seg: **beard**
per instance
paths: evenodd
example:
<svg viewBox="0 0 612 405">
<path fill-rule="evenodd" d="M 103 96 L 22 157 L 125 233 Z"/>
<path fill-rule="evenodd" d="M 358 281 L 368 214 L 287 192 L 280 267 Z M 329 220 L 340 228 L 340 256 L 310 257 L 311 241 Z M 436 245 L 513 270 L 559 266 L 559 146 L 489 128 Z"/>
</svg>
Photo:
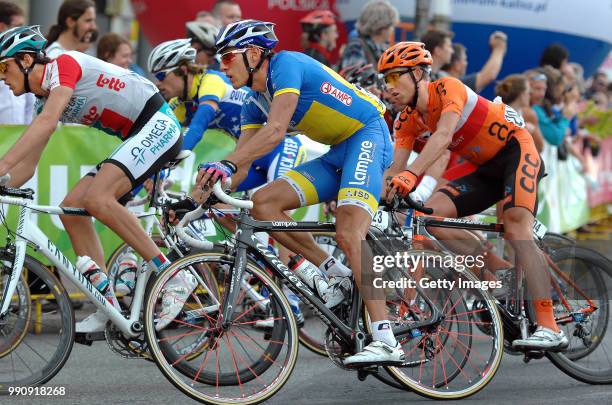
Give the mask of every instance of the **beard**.
<svg viewBox="0 0 612 405">
<path fill-rule="evenodd" d="M 73 35 L 82 43 L 93 43 L 97 40 L 98 36 L 98 30 L 95 29 L 82 32 L 77 28 L 79 27 L 75 25 L 73 28 Z"/>
</svg>

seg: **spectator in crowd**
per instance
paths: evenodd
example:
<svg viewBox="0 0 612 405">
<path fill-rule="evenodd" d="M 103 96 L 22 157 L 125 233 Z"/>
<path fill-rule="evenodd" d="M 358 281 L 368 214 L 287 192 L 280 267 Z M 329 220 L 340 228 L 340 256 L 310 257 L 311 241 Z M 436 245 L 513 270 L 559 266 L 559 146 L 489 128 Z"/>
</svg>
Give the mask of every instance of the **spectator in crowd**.
<svg viewBox="0 0 612 405">
<path fill-rule="evenodd" d="M 431 80 L 434 81 L 446 75 L 441 72 L 442 67 L 449 64 L 453 55 L 452 39 L 454 35 L 452 32 L 439 30 L 429 30 L 422 36 L 421 41 L 425 44 L 425 48 L 431 52 L 433 62 L 431 68 Z"/>
<path fill-rule="evenodd" d="M 186 22 L 187 37 L 191 40 L 191 46 L 197 51 L 196 58 L 196 63 L 199 65 L 208 66 L 209 68 L 217 70 L 220 67 L 215 57 L 216 52 L 215 47 L 215 39 L 219 32 L 219 28 L 216 26 L 207 22 L 197 21 Z"/>
<path fill-rule="evenodd" d="M 585 95 L 589 100 L 595 94 L 599 92 L 606 92 L 608 85 L 608 78 L 606 73 L 602 71 L 597 71 L 592 77 L 591 82 L 591 86 L 587 90 Z"/>
<path fill-rule="evenodd" d="M 568 85 L 574 86 L 577 80 L 575 71 L 569 62 L 569 52 L 565 46 L 557 43 L 553 43 L 544 49 L 541 55 L 540 62 L 540 67 L 550 66 L 560 71 L 565 78 Z"/>
<path fill-rule="evenodd" d="M 543 101 L 546 94 L 547 86 L 547 77 L 544 73 L 536 69 L 532 69 L 525 72 L 525 74 L 529 81 L 530 93 L 530 105 L 541 105 Z"/>
<path fill-rule="evenodd" d="M 569 66 L 570 66 L 573 72 L 574 79 L 574 83 L 578 88 L 580 94 L 583 95 L 586 90 L 584 74 L 584 70 L 583 66 L 578 63 L 574 62 L 569 62 Z"/>
<path fill-rule="evenodd" d="M 468 63 L 466 49 L 461 43 L 453 43 L 453 52 L 451 58 L 450 63 L 442 67 L 443 72 L 459 79 L 466 85 L 476 92 L 479 93 L 490 83 L 496 79 L 501 69 L 507 48 L 507 37 L 505 33 L 498 31 L 494 31 L 489 38 L 489 45 L 491 52 L 487 61 L 479 71 L 471 74 L 466 74 Z"/>
<path fill-rule="evenodd" d="M 220 21 L 220 28 L 234 22 L 241 20 L 242 18 L 241 8 L 237 2 L 233 0 L 219 0 L 213 5 L 212 12 L 213 16 Z"/>
<path fill-rule="evenodd" d="M 376 66 L 379 58 L 384 50 L 388 48 L 390 38 L 395 26 L 399 21 L 399 15 L 397 9 L 386 0 L 370 0 L 364 7 L 356 23 L 357 35 L 351 38 L 345 47 L 339 65 L 339 71 L 350 66 L 361 66 L 369 64 Z"/>
<path fill-rule="evenodd" d="M 336 48 L 338 35 L 338 31 L 334 14 L 328 10 L 315 10 L 304 17 L 300 21 L 303 33 L 304 45 L 304 53 L 327 66 L 331 66 L 332 60 L 332 56 L 331 52 Z"/>
<path fill-rule="evenodd" d="M 544 49 L 541 55 L 540 62 L 540 67 L 550 66 L 562 72 L 564 71 L 569 60 L 569 51 L 562 45 L 557 43 L 553 43 Z"/>
<path fill-rule="evenodd" d="M 96 16 L 95 3 L 91 0 L 65 0 L 59 10 L 57 24 L 52 26 L 47 36 L 47 48 L 44 50 L 49 58 L 55 58 L 64 52 L 74 50 L 85 52 L 96 41 L 98 34 L 96 23 Z"/>
<path fill-rule="evenodd" d="M 146 74 L 142 68 L 133 62 L 133 51 L 130 41 L 123 36 L 116 33 L 110 32 L 105 34 L 99 39 L 97 49 L 97 57 L 102 60 L 133 71 L 142 76 L 146 76 Z"/>
<path fill-rule="evenodd" d="M 196 18 L 195 21 L 198 22 L 204 22 L 208 23 L 217 27 L 220 27 L 221 25 L 220 21 L 210 12 L 208 11 L 201 11 L 196 14 Z"/>
<path fill-rule="evenodd" d="M 537 115 L 530 106 L 530 92 L 529 81 L 526 75 L 519 74 L 513 74 L 506 77 L 496 85 L 495 90 L 497 96 L 501 97 L 502 101 L 521 115 L 525 121 L 525 127 L 532 136 L 538 152 L 542 152 L 543 148 L 544 142 L 539 126 Z"/>
<path fill-rule="evenodd" d="M 572 88 L 566 88 L 566 83 L 560 71 L 548 65 L 537 70 L 545 75 L 547 84 L 545 95 L 540 103 L 532 106 L 536 113 L 541 131 L 544 138 L 548 143 L 554 146 L 560 146 L 563 142 L 570 129 L 570 121 L 575 117 L 577 109 L 577 92 Z"/>
<path fill-rule="evenodd" d="M 586 104 L 584 110 L 579 114 L 581 127 L 586 129 L 589 134 L 596 136 L 601 139 L 612 135 L 612 112 L 609 107 L 609 97 L 607 93 L 599 91 L 593 94 L 590 100 Z"/>
<path fill-rule="evenodd" d="M 130 42 L 124 37 L 116 33 L 110 32 L 101 37 L 98 43 L 97 50 L 97 57 L 102 60 L 114 64 L 123 68 L 128 69 L 133 60 L 132 56 L 133 52 Z"/>
<path fill-rule="evenodd" d="M 0 83 L 0 125 L 20 125 L 29 124 L 32 119 L 35 96 L 30 93 L 16 97 L 8 86 L 2 80 Z M 0 33 L 10 29 L 24 24 L 24 12 L 19 6 L 13 3 L 5 1 L 0 1 Z"/>
</svg>

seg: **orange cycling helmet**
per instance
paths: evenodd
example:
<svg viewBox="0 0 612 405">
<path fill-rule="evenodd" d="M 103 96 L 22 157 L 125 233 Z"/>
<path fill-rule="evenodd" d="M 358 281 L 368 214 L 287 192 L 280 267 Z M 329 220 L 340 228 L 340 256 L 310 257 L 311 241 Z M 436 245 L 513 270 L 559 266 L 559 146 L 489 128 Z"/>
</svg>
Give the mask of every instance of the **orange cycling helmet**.
<svg viewBox="0 0 612 405">
<path fill-rule="evenodd" d="M 418 42 L 399 42 L 384 51 L 378 62 L 378 71 L 382 73 L 388 70 L 401 67 L 410 68 L 425 65 L 431 65 L 433 61 L 432 60 L 431 53 L 425 49 L 424 43 Z"/>
<path fill-rule="evenodd" d="M 303 25 L 308 25 L 316 27 L 323 27 L 333 25 L 337 22 L 334 14 L 328 10 L 314 10 L 301 19 L 300 22 Z"/>
</svg>

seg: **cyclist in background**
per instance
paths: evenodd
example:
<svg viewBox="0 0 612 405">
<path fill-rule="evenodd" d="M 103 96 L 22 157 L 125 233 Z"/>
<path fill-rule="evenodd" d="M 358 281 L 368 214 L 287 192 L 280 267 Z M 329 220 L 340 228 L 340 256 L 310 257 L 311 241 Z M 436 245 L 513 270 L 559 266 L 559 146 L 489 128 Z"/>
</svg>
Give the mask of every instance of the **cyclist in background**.
<svg viewBox="0 0 612 405">
<path fill-rule="evenodd" d="M 0 177 L 10 173 L 10 187 L 20 187 L 33 176 L 40 157 L 59 121 L 87 125 L 118 137 L 122 142 L 111 155 L 78 182 L 61 203 L 63 207 L 83 208 L 111 229 L 140 254 L 153 269 L 162 270 L 168 267 L 170 262 L 145 232 L 138 221 L 118 200 L 136 186 L 159 170 L 180 152 L 182 141 L 180 124 L 153 84 L 135 73 L 77 51 L 67 51 L 53 60 L 47 59 L 43 50 L 46 40 L 40 32 L 38 26 L 12 28 L 0 35 L 0 79 L 8 85 L 15 95 L 33 93 L 40 98 L 42 105 L 38 115 L 18 140 L 0 160 Z M 76 216 L 60 216 L 77 256 L 77 269 L 86 276 L 104 269 L 105 259 L 101 244 L 90 217 Z M 103 331 L 109 318 L 100 310 L 76 325 L 77 334 Z M 117 300 L 111 290 L 107 298 L 114 306 Z"/>
<path fill-rule="evenodd" d="M 191 47 L 197 51 L 196 56 L 195 63 L 206 67 L 213 70 L 218 70 L 219 64 L 215 57 L 215 39 L 219 32 L 219 28 L 209 23 L 200 21 L 191 21 L 186 23 L 187 36 L 191 41 Z"/>
<path fill-rule="evenodd" d="M 336 48 L 338 36 L 338 31 L 334 14 L 328 10 L 315 10 L 308 14 L 300 20 L 303 33 L 304 53 L 309 56 L 327 66 L 331 66 L 333 58 L 331 52 Z"/>
<path fill-rule="evenodd" d="M 533 238 L 532 229 L 537 207 L 537 185 L 544 172 L 544 165 L 521 116 L 506 104 L 491 102 L 479 96 L 455 78 L 447 77 L 431 82 L 429 77 L 432 60 L 430 52 L 420 42 L 400 42 L 386 50 L 379 60 L 378 69 L 383 74 L 393 101 L 406 106 L 405 124 L 396 135 L 394 162 L 388 173 L 392 178 L 387 191 L 389 199 L 397 192 L 404 196 L 414 189 L 418 177 L 448 148 L 479 167 L 474 172 L 450 182 L 433 195 L 426 205 L 434 209 L 434 215 L 457 218 L 478 213 L 502 200 L 505 235 L 517 253 L 517 265 L 524 269 L 536 312 L 537 330 L 526 339 L 514 340 L 513 347 L 549 350 L 562 350 L 568 346 L 568 339 L 558 327 L 554 317 L 545 261 Z M 482 254 L 482 245 L 474 251 L 474 245 L 466 242 L 473 239 L 466 231 L 431 228 L 431 232 L 459 254 Z M 426 142 L 417 159 L 404 171 L 406 160 L 417 138 Z"/>
<path fill-rule="evenodd" d="M 156 77 L 158 87 L 173 109 L 181 124 L 186 127 L 183 148 L 191 150 L 200 142 L 210 142 L 203 138 L 207 129 L 219 129 L 239 142 L 240 132 L 240 115 L 243 104 L 249 96 L 247 87 L 234 89 L 225 75 L 196 64 L 196 51 L 190 44 L 190 39 L 178 39 L 161 43 L 151 52 L 148 63 L 149 71 Z M 236 191 L 245 191 L 254 189 L 272 181 L 306 160 L 306 152 L 299 138 L 286 135 L 283 140 L 270 152 L 254 161 L 249 170 L 247 176 Z M 179 300 L 168 300 L 167 305 L 162 310 L 161 320 L 157 324 L 158 329 L 162 329 L 172 321 L 181 310 L 183 302 Z M 298 319 L 301 315 L 298 304 L 300 300 L 293 294 L 287 293 Z M 235 230 L 235 225 L 230 218 L 218 216 L 217 220 L 228 229 Z M 195 200 L 189 199 L 181 203 L 182 209 L 193 209 L 197 207 Z M 198 200 L 201 193 L 201 188 L 195 188 L 192 195 Z M 266 236 L 265 245 L 269 244 Z"/>
<path fill-rule="evenodd" d="M 274 233 L 274 238 L 290 250 L 299 253 L 332 278 L 329 285 L 315 291 L 331 308 L 341 303 L 351 289 L 350 275 L 354 273 L 357 287 L 361 282 L 361 261 L 362 245 L 377 207 L 382 188 L 383 173 L 391 162 L 392 146 L 387 126 L 382 117 L 386 108 L 375 96 L 349 83 L 334 71 L 302 53 L 283 51 L 277 54 L 272 51 L 278 42 L 272 23 L 253 20 L 246 20 L 225 26 L 217 39 L 217 48 L 221 58 L 221 67 L 236 89 L 245 86 L 252 88 L 252 96 L 242 108 L 242 133 L 235 151 L 221 161 L 203 164 L 197 178 L 198 186 L 203 187 L 211 182 L 231 177 L 234 185 L 242 183 L 253 161 L 274 149 L 283 139 L 288 128 L 302 131 L 313 140 L 332 146 L 327 154 L 299 166 L 256 192 L 253 198 L 252 216 L 260 220 L 292 221 L 285 211 L 338 198 L 336 240 L 349 259 L 352 271 L 324 252 L 308 233 Z M 373 341 L 363 351 L 345 359 L 344 364 L 355 366 L 371 364 L 401 364 L 405 354 L 392 333 L 384 298 L 380 300 L 364 297 L 373 323 Z M 312 287 L 318 284 L 318 273 L 314 271 L 302 280 Z"/>
</svg>

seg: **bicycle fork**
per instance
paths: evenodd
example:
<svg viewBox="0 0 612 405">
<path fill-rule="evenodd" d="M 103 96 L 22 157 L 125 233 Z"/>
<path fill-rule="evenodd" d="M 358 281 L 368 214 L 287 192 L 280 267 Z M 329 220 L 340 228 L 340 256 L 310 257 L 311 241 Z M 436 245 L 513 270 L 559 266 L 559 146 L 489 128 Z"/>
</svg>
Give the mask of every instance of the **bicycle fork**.
<svg viewBox="0 0 612 405">
<path fill-rule="evenodd" d="M 20 275 L 22 271 L 26 253 L 27 241 L 20 236 L 23 232 L 23 228 L 26 220 L 27 212 L 26 208 L 20 210 L 16 232 L 17 238 L 15 244 L 14 260 L 13 261 L 9 282 L 5 284 L 5 286 L 2 297 L 2 302 L 0 308 L 0 319 L 3 319 L 7 314 L 12 297 L 15 292 Z"/>
</svg>

